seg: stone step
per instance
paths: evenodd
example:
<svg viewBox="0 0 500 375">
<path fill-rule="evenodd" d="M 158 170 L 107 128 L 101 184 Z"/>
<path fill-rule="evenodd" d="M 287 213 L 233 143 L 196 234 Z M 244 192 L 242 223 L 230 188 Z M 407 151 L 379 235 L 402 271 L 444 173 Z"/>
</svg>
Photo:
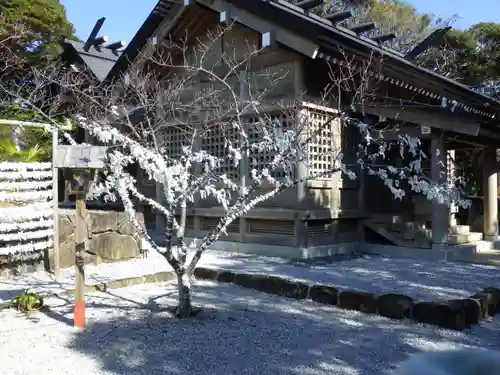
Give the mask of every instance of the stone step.
<svg viewBox="0 0 500 375">
<path fill-rule="evenodd" d="M 406 221 L 404 222 L 398 222 L 390 223 L 389 226 L 389 230 L 396 232 L 400 232 L 403 236 L 406 233 L 413 231 L 425 231 L 426 227 L 425 223 L 421 222 L 413 221 Z"/>
<path fill-rule="evenodd" d="M 471 255 L 462 257 L 457 259 L 458 260 L 463 261 L 468 263 L 483 264 L 489 265 L 500 266 L 500 250 L 496 249 L 492 249 L 488 250 L 485 250 L 481 252 Z"/>
<path fill-rule="evenodd" d="M 456 245 L 468 243 L 472 242 L 481 241 L 483 238 L 483 234 L 478 232 L 469 232 L 471 233 L 463 234 L 452 234 L 448 235 L 448 244 L 451 245 Z"/>
<path fill-rule="evenodd" d="M 391 232 L 387 229 L 387 225 L 371 221 L 372 220 L 365 220 L 364 225 L 371 229 L 397 246 L 404 247 L 430 247 L 430 242 L 426 240 L 422 242 L 410 240 L 410 241 L 403 239 L 399 232 Z"/>
<path fill-rule="evenodd" d="M 498 249 L 487 249 L 489 250 L 484 250 L 479 253 L 478 254 L 486 256 L 498 256 L 500 259 L 500 250 Z"/>
<path fill-rule="evenodd" d="M 455 225 L 450 227 L 450 233 L 453 234 L 466 234 L 470 233 L 470 226 L 468 225 Z"/>
<path fill-rule="evenodd" d="M 384 214 L 376 214 L 378 215 L 373 215 L 369 220 L 373 223 L 380 224 L 384 224 L 388 226 L 396 226 L 402 223 L 404 223 L 403 222 L 400 217 L 396 215 Z"/>
</svg>

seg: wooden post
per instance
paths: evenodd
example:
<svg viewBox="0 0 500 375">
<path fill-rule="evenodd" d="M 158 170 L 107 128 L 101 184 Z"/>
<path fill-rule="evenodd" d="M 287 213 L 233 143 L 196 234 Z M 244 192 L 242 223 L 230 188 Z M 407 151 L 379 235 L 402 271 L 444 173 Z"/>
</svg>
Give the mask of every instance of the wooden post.
<svg viewBox="0 0 500 375">
<path fill-rule="evenodd" d="M 75 232 L 75 242 L 76 246 L 75 251 L 75 266 L 76 270 L 75 283 L 75 295 L 74 318 L 74 326 L 81 329 L 85 328 L 85 275 L 84 271 L 85 249 L 86 226 L 85 215 L 86 211 L 85 202 L 85 195 L 83 192 L 76 195 L 76 209 Z"/>
<path fill-rule="evenodd" d="M 60 271 L 60 264 L 59 241 L 59 230 L 58 211 L 59 207 L 58 203 L 59 199 L 58 188 L 59 183 L 58 176 L 59 169 L 55 166 L 54 161 L 56 157 L 58 142 L 58 132 L 55 128 L 52 133 L 52 179 L 53 183 L 52 187 L 53 197 L 53 229 L 54 233 L 53 240 L 53 269 L 56 279 L 59 275 Z"/>
</svg>

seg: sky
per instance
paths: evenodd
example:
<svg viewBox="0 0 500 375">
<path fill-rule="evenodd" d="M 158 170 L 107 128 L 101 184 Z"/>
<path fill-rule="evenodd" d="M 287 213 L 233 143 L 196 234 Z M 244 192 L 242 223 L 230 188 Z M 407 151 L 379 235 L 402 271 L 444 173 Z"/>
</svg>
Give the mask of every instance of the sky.
<svg viewBox="0 0 500 375">
<path fill-rule="evenodd" d="M 456 15 L 460 16 L 454 26 L 458 28 L 467 28 L 473 24 L 480 22 L 493 22 L 500 23 L 500 0 L 405 0 L 415 6 L 418 10 L 426 13 L 430 13 L 446 18 Z"/>
<path fill-rule="evenodd" d="M 98 18 L 107 17 L 100 34 L 109 36 L 111 42 L 122 40 L 128 43 L 147 17 L 158 0 L 61 0 L 67 11 L 68 20 L 75 26 L 77 37 L 86 40 Z M 406 0 L 419 10 L 428 13 L 432 13 L 447 19 L 454 15 L 460 16 L 454 26 L 460 28 L 465 28 L 480 21 L 491 21 L 500 23 L 500 0 Z"/>
</svg>

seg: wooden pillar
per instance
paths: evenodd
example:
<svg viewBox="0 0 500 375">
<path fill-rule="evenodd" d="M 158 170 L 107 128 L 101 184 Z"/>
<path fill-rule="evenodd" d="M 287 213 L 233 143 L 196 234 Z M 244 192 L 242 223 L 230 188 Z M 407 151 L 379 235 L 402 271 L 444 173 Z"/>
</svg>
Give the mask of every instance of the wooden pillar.
<svg viewBox="0 0 500 375">
<path fill-rule="evenodd" d="M 76 208 L 75 231 L 75 242 L 76 246 L 75 251 L 75 267 L 76 271 L 75 280 L 75 295 L 74 318 L 74 326 L 81 329 L 85 328 L 85 273 L 84 269 L 85 251 L 86 225 L 86 218 L 85 195 L 86 194 L 80 193 L 76 196 Z"/>
<path fill-rule="evenodd" d="M 486 147 L 483 152 L 483 203 L 484 225 L 484 235 L 486 240 L 497 240 L 499 232 L 498 223 L 498 181 L 497 174 L 495 170 L 496 158 L 496 148 L 492 147 Z"/>
<path fill-rule="evenodd" d="M 249 178 L 250 174 L 249 166 L 250 156 L 250 150 L 245 150 L 242 154 L 239 164 L 240 176 L 240 183 L 242 190 L 246 188 L 252 182 Z M 249 101 L 248 82 L 248 78 L 247 71 L 243 70 L 244 71 L 239 72 L 239 79 L 240 83 L 239 92 L 240 103 L 243 107 L 248 99 Z M 239 220 L 239 230 L 240 240 L 243 244 L 246 240 L 247 234 L 247 227 L 248 223 L 246 218 L 242 216 Z M 243 137 L 240 134 L 240 143 Z M 248 127 L 244 129 L 248 133 Z M 240 125 L 245 126 L 245 123 Z"/>
<path fill-rule="evenodd" d="M 165 232 L 165 218 L 163 214 L 159 213 L 153 208 L 152 208 L 155 213 L 155 231 L 158 233 L 163 235 Z M 164 194 L 162 189 L 162 185 L 156 181 L 155 185 L 156 189 L 155 196 L 155 201 L 160 204 L 163 205 L 164 199 Z"/>
<path fill-rule="evenodd" d="M 432 248 L 439 248 L 447 245 L 448 241 L 449 221 L 449 208 L 447 204 L 443 204 L 435 199 L 432 202 Z M 444 141 L 445 137 L 443 133 L 440 135 L 432 138 L 431 143 L 431 175 L 434 182 L 442 186 L 447 183 L 446 165 L 447 161 L 447 155 Z"/>
<path fill-rule="evenodd" d="M 295 228 L 296 246 L 306 248 L 309 246 L 308 239 L 308 224 L 306 211 L 305 216 L 301 215 L 297 215 L 295 219 Z M 296 100 L 301 101 L 305 91 L 304 72 L 304 65 L 302 60 L 296 60 L 293 66 L 294 80 L 294 95 Z M 299 138 L 299 142 L 307 140 L 310 123 L 310 118 L 306 110 L 299 107 L 295 113 L 295 125 L 298 131 L 300 131 Z M 298 207 L 303 211 L 307 210 L 307 196 L 308 190 L 307 183 L 307 179 L 296 185 Z M 309 155 L 305 152 L 302 156 L 303 160 L 298 162 L 296 166 L 294 179 L 300 179 L 307 177 L 309 173 Z"/>
<path fill-rule="evenodd" d="M 303 211 L 307 211 L 307 195 L 308 191 L 306 178 L 309 174 L 309 170 L 308 166 L 309 162 L 309 156 L 305 152 L 302 156 L 303 160 L 297 163 L 295 173 L 295 179 L 305 179 L 296 185 L 298 207 Z M 306 219 L 303 215 L 297 215 L 295 222 L 295 228 L 296 246 L 306 248 L 309 246 L 308 241 L 308 223 Z M 296 124 L 303 129 L 309 125 L 307 122 L 309 119 L 306 112 L 303 110 L 298 110 L 296 114 Z M 299 141 L 306 140 L 307 132 L 302 132 L 299 136 Z"/>
<path fill-rule="evenodd" d="M 447 150 L 447 169 L 448 183 L 450 188 L 454 188 L 456 174 L 455 161 L 455 150 Z M 458 224 L 456 217 L 458 213 L 458 207 L 456 203 L 450 204 L 449 215 L 449 226 L 454 227 Z"/>
<path fill-rule="evenodd" d="M 59 199 L 58 188 L 59 182 L 58 175 L 59 171 L 54 162 L 56 158 L 58 145 L 58 130 L 54 129 L 52 132 L 52 189 L 53 219 L 53 229 L 54 233 L 53 240 L 53 269 L 56 280 L 60 273 L 60 265 L 59 242 L 59 217 L 58 213 L 59 207 Z"/>
</svg>

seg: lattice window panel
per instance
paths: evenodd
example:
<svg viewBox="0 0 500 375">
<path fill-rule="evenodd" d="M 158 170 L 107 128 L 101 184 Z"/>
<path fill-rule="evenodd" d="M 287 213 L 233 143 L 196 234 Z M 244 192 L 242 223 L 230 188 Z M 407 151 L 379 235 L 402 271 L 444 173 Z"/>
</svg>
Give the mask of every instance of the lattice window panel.
<svg viewBox="0 0 500 375">
<path fill-rule="evenodd" d="M 249 153 L 248 167 L 249 175 L 253 169 L 259 171 L 270 166 L 274 156 L 274 151 L 268 150 L 260 151 L 256 149 L 251 149 Z M 293 115 L 284 113 L 277 114 L 269 114 L 265 120 L 269 129 L 272 129 L 279 124 L 281 132 L 285 132 L 293 127 L 295 122 Z M 247 118 L 248 130 L 247 132 L 250 143 L 257 143 L 263 140 L 262 124 L 256 116 L 250 116 Z M 276 178 L 281 178 L 285 177 L 286 173 L 285 168 L 277 168 L 272 176 Z M 292 179 L 295 174 L 294 168 L 292 166 L 292 170 L 288 173 Z"/>
<path fill-rule="evenodd" d="M 201 220 L 201 229 L 204 231 L 210 231 L 216 228 L 216 227 L 219 223 L 221 219 L 220 217 L 202 217 Z M 240 223 L 239 219 L 236 219 L 226 227 L 226 232 L 229 233 L 239 233 L 240 231 Z"/>
<path fill-rule="evenodd" d="M 189 143 L 191 139 L 190 134 L 186 132 L 184 128 L 180 126 L 169 126 L 161 130 L 160 137 L 160 147 L 164 147 L 169 158 L 177 160 L 182 154 L 182 146 Z"/>
<path fill-rule="evenodd" d="M 221 166 L 218 172 L 222 174 L 225 173 L 230 179 L 239 179 L 240 175 L 240 168 L 239 163 L 235 165 L 234 160 L 228 157 L 228 142 L 230 142 L 234 148 L 238 148 L 240 143 L 240 132 L 229 124 L 222 127 L 218 126 L 209 128 L 208 126 L 201 140 L 201 149 L 213 156 L 219 158 L 221 162 Z"/>
<path fill-rule="evenodd" d="M 336 158 L 336 154 L 340 151 L 337 142 L 337 135 L 335 131 L 336 121 L 331 121 L 331 114 L 317 111 L 307 111 L 307 115 L 308 137 L 317 134 L 317 136 L 308 143 L 308 176 L 314 176 L 323 173 L 333 168 Z M 318 179 L 327 179 L 331 177 L 327 175 L 318 177 Z"/>
<path fill-rule="evenodd" d="M 247 230 L 249 234 L 265 234 L 286 235 L 293 236 L 295 233 L 295 225 L 294 221 L 278 220 L 249 219 L 247 219 Z"/>
</svg>

